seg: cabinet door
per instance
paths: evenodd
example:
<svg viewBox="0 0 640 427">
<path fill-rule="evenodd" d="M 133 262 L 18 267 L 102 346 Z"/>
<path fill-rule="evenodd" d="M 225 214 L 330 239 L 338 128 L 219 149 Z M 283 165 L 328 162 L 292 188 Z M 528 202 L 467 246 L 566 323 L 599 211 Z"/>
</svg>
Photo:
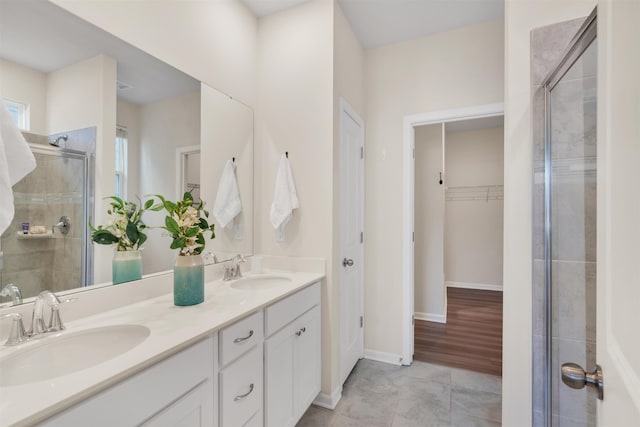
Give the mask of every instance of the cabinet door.
<svg viewBox="0 0 640 427">
<path fill-rule="evenodd" d="M 142 424 L 145 427 L 206 427 L 210 426 L 213 419 L 211 416 L 211 407 L 213 403 L 210 391 L 212 388 L 211 380 L 207 380 L 199 385 L 167 408 L 156 415 L 146 422 Z"/>
<path fill-rule="evenodd" d="M 284 427 L 293 426 L 297 420 L 294 408 L 294 381 L 293 366 L 295 334 L 295 324 L 290 324 L 278 332 L 265 342 L 265 427 Z"/>
<path fill-rule="evenodd" d="M 294 350 L 293 365 L 294 387 L 294 408 L 296 421 L 301 417 L 315 399 L 320 391 L 321 383 L 321 352 L 320 307 L 316 305 L 313 309 L 306 313 L 294 322 L 296 329 L 294 333 Z"/>
</svg>

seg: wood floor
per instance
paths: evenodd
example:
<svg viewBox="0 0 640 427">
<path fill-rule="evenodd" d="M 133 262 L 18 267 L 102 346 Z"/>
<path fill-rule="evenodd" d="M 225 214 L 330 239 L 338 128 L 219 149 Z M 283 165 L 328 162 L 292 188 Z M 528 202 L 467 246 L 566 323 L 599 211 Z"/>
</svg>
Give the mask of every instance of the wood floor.
<svg viewBox="0 0 640 427">
<path fill-rule="evenodd" d="M 447 288 L 448 295 L 447 306 L 447 324 L 441 323 L 416 320 L 414 331 L 415 336 L 414 355 L 414 360 L 427 362 L 471 370 L 478 372 L 501 376 L 502 358 L 502 292 L 456 288 Z"/>
</svg>

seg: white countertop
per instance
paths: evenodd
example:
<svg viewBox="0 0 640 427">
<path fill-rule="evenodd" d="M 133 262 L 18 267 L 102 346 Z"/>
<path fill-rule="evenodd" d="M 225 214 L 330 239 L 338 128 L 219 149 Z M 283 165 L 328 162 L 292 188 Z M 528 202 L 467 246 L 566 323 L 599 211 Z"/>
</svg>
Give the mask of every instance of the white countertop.
<svg viewBox="0 0 640 427">
<path fill-rule="evenodd" d="M 172 293 L 167 294 L 144 301 L 66 323 L 66 330 L 57 334 L 13 347 L 0 347 L 0 358 L 8 356 L 17 350 L 66 334 L 103 326 L 130 324 L 142 325 L 150 328 L 150 335 L 138 346 L 112 359 L 95 366 L 49 380 L 7 387 L 0 386 L 0 426 L 16 426 L 33 425 L 99 392 L 168 357 L 240 319 L 277 301 L 323 278 L 324 274 L 300 272 L 277 272 L 277 274 L 289 277 L 291 281 L 270 289 L 248 291 L 232 289 L 229 282 L 212 281 L 205 284 L 205 301 L 199 305 L 187 307 L 174 307 Z"/>
</svg>

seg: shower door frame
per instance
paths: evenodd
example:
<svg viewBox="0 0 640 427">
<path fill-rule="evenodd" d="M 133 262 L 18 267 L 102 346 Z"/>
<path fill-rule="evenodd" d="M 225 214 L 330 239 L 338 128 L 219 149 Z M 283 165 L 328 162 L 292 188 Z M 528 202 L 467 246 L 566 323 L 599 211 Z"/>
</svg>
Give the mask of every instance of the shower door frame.
<svg viewBox="0 0 640 427">
<path fill-rule="evenodd" d="M 49 146 L 31 142 L 27 142 L 32 152 L 47 155 L 63 158 L 71 158 L 83 161 L 83 186 L 82 190 L 83 204 L 81 211 L 82 212 L 81 231 L 82 250 L 81 253 L 81 281 L 80 286 L 85 287 L 93 284 L 93 274 L 94 270 L 93 249 L 90 232 L 88 224 L 90 216 L 93 215 L 95 201 L 94 186 L 94 175 L 93 171 L 95 159 L 92 153 L 64 148 Z"/>
<path fill-rule="evenodd" d="M 544 300 L 545 309 L 544 316 L 545 327 L 544 388 L 544 417 L 545 427 L 551 427 L 553 416 L 552 386 L 553 382 L 552 359 L 553 326 L 552 295 L 552 256 L 551 252 L 552 238 L 551 228 L 552 204 L 552 198 L 551 117 L 551 92 L 597 37 L 597 7 L 587 18 L 568 45 L 560 60 L 543 81 L 544 99 L 544 257 L 545 261 L 544 282 L 545 295 Z"/>
</svg>

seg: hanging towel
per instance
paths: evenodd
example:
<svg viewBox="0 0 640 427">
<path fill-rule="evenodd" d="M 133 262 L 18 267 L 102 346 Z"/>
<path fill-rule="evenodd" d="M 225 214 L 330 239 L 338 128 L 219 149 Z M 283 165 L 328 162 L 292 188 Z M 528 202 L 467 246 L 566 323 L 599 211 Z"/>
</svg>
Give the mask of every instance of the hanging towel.
<svg viewBox="0 0 640 427">
<path fill-rule="evenodd" d="M 289 160 L 285 155 L 282 154 L 277 172 L 273 202 L 271 207 L 270 216 L 271 223 L 276 231 L 276 241 L 283 241 L 285 237 L 285 228 L 293 213 L 293 210 L 299 208 L 299 201 L 297 195 Z"/>
<path fill-rule="evenodd" d="M 19 181 L 32 171 L 36 166 L 35 159 L 26 141 L 16 126 L 10 114 L 2 101 L 0 103 L 0 146 L 0 234 L 2 234 L 8 227 L 13 219 L 14 213 L 14 200 L 12 187 Z"/>
<path fill-rule="evenodd" d="M 230 229 L 235 226 L 235 237 L 238 241 L 242 239 L 243 229 L 242 224 L 233 222 L 235 217 L 241 212 L 242 208 L 240 196 L 235 174 L 235 165 L 233 161 L 228 160 L 225 165 L 219 184 L 213 212 L 216 219 L 221 227 Z"/>
</svg>

